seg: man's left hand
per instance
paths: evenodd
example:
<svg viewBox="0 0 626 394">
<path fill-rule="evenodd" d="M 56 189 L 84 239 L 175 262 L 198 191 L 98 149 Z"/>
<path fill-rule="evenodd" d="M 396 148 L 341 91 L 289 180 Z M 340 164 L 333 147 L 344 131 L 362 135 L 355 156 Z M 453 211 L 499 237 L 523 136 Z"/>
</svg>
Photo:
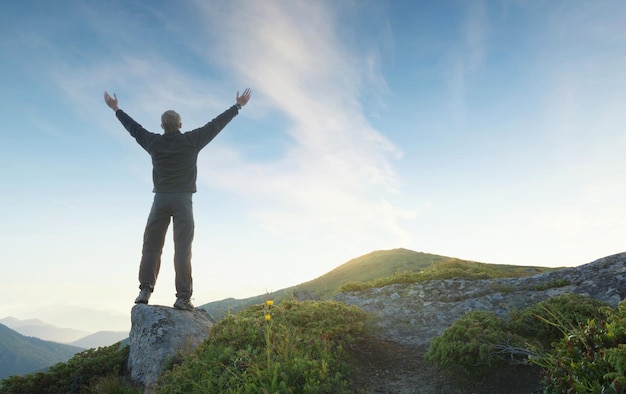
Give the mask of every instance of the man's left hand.
<svg viewBox="0 0 626 394">
<path fill-rule="evenodd" d="M 237 103 L 243 107 L 245 105 L 246 105 L 250 98 L 251 94 L 251 92 L 249 88 L 247 88 L 240 97 L 239 92 L 237 92 L 236 101 Z"/>
</svg>

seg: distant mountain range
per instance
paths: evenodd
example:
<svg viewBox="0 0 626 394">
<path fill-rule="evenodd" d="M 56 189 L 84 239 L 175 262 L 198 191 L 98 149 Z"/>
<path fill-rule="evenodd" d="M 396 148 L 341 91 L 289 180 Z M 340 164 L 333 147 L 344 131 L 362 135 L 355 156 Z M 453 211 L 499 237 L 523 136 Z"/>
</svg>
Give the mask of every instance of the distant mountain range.
<svg viewBox="0 0 626 394">
<path fill-rule="evenodd" d="M 56 343 L 22 335 L 3 324 L 0 324 L 0 380 L 12 375 L 30 373 L 47 368 L 59 362 L 67 361 L 75 354 L 83 350 L 82 348 L 74 346 Z"/>
<path fill-rule="evenodd" d="M 108 331 L 101 331 L 93 333 L 67 328 L 60 328 L 36 319 L 21 320 L 11 317 L 0 319 L 0 379 L 13 375 L 30 373 L 47 368 L 59 362 L 66 361 L 79 351 L 111 345 L 128 337 L 128 332 Z"/>
<path fill-rule="evenodd" d="M 0 319 L 0 323 L 14 330 L 23 335 L 60 343 L 69 344 L 91 334 L 90 332 L 67 328 L 60 328 L 44 322 L 38 319 L 19 320 L 13 317 L 8 317 Z"/>
<path fill-rule="evenodd" d="M 129 332 L 123 331 L 99 331 L 93 334 L 92 334 L 70 343 L 71 345 L 87 349 L 95 348 L 112 345 L 129 337 Z"/>
<path fill-rule="evenodd" d="M 0 323 L 25 336 L 38 338 L 43 340 L 76 346 L 87 349 L 111 345 L 129 336 L 127 331 L 101 331 L 94 333 L 68 328 L 61 328 L 42 321 L 38 319 L 19 320 L 13 317 L 0 318 Z"/>
</svg>

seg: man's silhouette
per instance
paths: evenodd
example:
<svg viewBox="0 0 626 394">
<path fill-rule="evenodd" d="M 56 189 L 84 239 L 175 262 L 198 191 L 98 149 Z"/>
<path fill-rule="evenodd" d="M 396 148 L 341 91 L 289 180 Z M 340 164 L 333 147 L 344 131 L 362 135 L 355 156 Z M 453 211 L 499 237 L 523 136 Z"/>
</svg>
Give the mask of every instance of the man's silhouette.
<svg viewBox="0 0 626 394">
<path fill-rule="evenodd" d="M 239 110 L 248 102 L 251 94 L 250 89 L 246 89 L 241 96 L 237 92 L 235 104 L 204 126 L 184 133 L 180 131 L 182 125 L 180 115 L 174 111 L 168 109 L 161 117 L 161 123 L 164 133 L 160 134 L 149 132 L 118 107 L 118 100 L 115 94 L 112 98 L 107 92 L 103 93 L 105 102 L 114 111 L 118 119 L 140 146 L 150 154 L 153 166 L 154 199 L 144 232 L 142 255 L 139 272 L 140 292 L 134 303 L 147 304 L 155 286 L 160 268 L 162 251 L 170 219 L 173 218 L 173 225 L 175 252 L 174 256 L 176 295 L 175 309 L 193 310 L 194 307 L 190 300 L 193 291 L 191 262 L 194 225 L 192 202 L 192 195 L 196 192 L 197 160 L 198 153 L 237 115 Z"/>
</svg>

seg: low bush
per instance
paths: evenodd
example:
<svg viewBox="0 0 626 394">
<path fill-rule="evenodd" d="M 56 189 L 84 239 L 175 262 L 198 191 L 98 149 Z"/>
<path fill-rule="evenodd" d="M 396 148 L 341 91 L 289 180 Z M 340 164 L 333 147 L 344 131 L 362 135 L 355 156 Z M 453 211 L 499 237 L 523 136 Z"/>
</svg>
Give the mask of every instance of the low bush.
<svg viewBox="0 0 626 394">
<path fill-rule="evenodd" d="M 449 367 L 454 366 L 460 367 L 467 373 L 481 374 L 487 371 L 488 367 L 503 361 L 509 362 L 513 354 L 507 349 L 523 347 L 524 339 L 508 331 L 504 321 L 491 312 L 481 311 L 470 311 L 459 319 L 439 336 L 432 339 L 426 357 L 430 361 Z"/>
<path fill-rule="evenodd" d="M 552 343 L 559 340 L 571 330 L 578 326 L 579 322 L 583 322 L 589 319 L 599 319 L 605 315 L 602 311 L 606 304 L 579 294 L 563 294 L 538 303 L 522 310 L 514 310 L 509 313 L 508 329 L 513 332 L 530 340 L 537 341 L 544 349 L 549 350 Z"/>
<path fill-rule="evenodd" d="M 529 357 L 536 361 L 544 358 L 552 352 L 551 344 L 567 336 L 580 322 L 602 317 L 605 313 L 606 305 L 581 295 L 566 294 L 539 303 L 519 311 L 515 310 L 510 313 L 508 319 L 500 319 L 493 312 L 479 311 L 472 311 L 463 316 L 446 329 L 441 335 L 432 339 L 426 357 L 431 361 L 444 366 L 457 366 L 468 372 L 479 374 L 495 363 L 504 362 L 512 364 L 529 363 Z"/>
<path fill-rule="evenodd" d="M 554 351 L 539 357 L 530 360 L 545 369 L 543 381 L 546 393 L 606 393 L 619 394 L 626 391 L 626 305 L 623 301 L 618 310 L 607 308 L 602 309 L 605 314 L 604 319 L 590 319 L 580 323 L 568 331 L 554 347 Z"/>
</svg>

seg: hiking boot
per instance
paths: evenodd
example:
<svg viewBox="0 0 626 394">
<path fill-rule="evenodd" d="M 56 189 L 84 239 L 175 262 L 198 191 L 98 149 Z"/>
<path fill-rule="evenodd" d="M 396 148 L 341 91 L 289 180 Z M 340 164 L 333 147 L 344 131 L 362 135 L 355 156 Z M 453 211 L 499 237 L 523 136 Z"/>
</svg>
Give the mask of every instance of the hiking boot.
<svg viewBox="0 0 626 394">
<path fill-rule="evenodd" d="M 136 305 L 137 304 L 147 304 L 152 293 L 149 288 L 145 288 L 140 291 L 140 292 L 138 296 L 135 300 Z"/>
<path fill-rule="evenodd" d="M 193 311 L 195 308 L 193 304 L 191 302 L 189 298 L 186 298 L 178 297 L 175 303 L 174 304 L 174 308 L 181 310 L 186 310 Z"/>
</svg>

